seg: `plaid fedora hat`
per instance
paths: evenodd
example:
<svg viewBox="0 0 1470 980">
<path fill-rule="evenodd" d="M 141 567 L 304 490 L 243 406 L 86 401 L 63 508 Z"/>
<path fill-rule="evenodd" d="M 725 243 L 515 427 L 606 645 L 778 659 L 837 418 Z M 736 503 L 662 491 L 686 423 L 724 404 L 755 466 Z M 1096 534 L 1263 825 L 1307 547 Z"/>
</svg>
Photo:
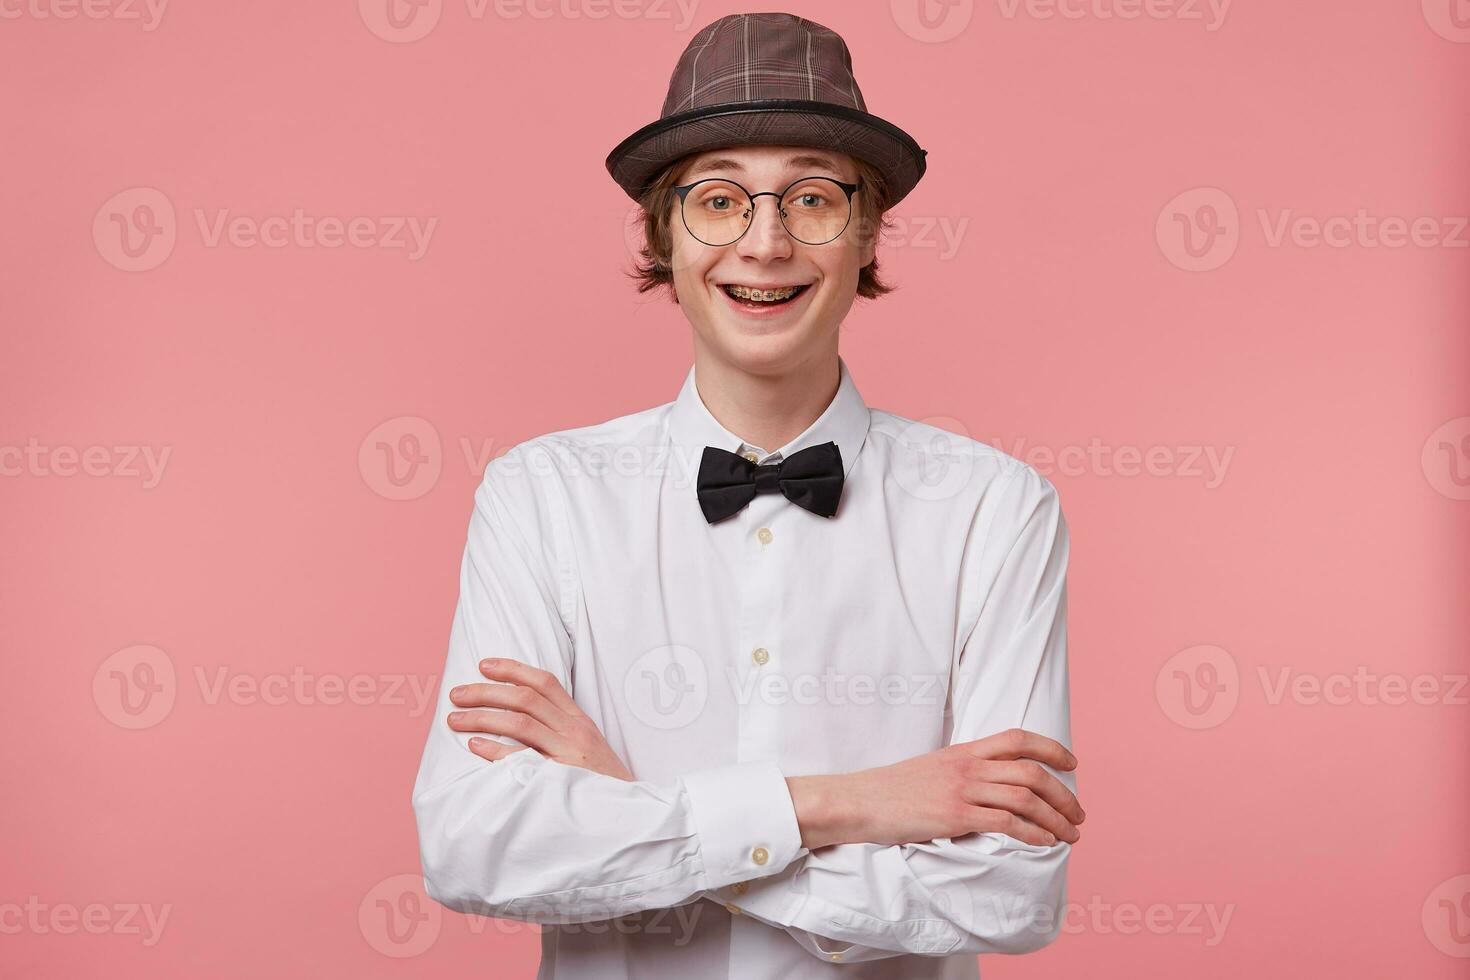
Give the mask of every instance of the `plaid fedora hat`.
<svg viewBox="0 0 1470 980">
<path fill-rule="evenodd" d="M 926 171 L 926 150 L 898 126 L 869 113 L 852 71 L 851 55 L 842 37 L 824 26 L 786 12 L 725 15 L 695 34 L 674 68 L 660 118 L 626 137 L 607 157 L 606 166 L 613 179 L 636 201 L 665 166 L 690 153 L 737 145 L 798 145 L 836 150 L 868 162 L 885 175 L 894 205 L 912 190 Z"/>
</svg>

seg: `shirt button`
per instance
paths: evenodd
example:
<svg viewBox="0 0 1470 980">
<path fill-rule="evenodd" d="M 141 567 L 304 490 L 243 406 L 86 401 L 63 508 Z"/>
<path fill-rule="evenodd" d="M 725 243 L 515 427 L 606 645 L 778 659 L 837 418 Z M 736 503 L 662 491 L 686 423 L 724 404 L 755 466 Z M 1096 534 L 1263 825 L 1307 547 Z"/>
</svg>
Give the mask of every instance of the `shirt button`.
<svg viewBox="0 0 1470 980">
<path fill-rule="evenodd" d="M 842 955 L 841 953 L 829 953 L 828 956 L 829 960 L 833 962 L 837 962 L 841 961 Z"/>
<path fill-rule="evenodd" d="M 732 887 L 732 891 L 737 895 L 743 895 L 747 890 L 749 885 L 745 882 L 737 882 Z"/>
<path fill-rule="evenodd" d="M 751 852 L 751 857 L 755 864 L 760 865 L 766 864 L 769 858 L 769 852 L 764 847 L 757 847 Z"/>
<path fill-rule="evenodd" d="M 766 664 L 769 659 L 769 653 L 764 647 L 758 647 L 753 651 L 752 656 L 755 662 L 760 665 Z"/>
<path fill-rule="evenodd" d="M 741 911 L 738 906 L 727 902 L 724 907 L 733 915 L 739 915 Z"/>
<path fill-rule="evenodd" d="M 751 462 L 758 462 L 759 457 L 756 453 L 749 451 L 742 454 L 743 458 Z"/>
<path fill-rule="evenodd" d="M 774 536 L 772 531 L 769 528 L 763 527 L 757 531 L 758 540 L 763 544 L 768 544 L 772 541 Z"/>
</svg>

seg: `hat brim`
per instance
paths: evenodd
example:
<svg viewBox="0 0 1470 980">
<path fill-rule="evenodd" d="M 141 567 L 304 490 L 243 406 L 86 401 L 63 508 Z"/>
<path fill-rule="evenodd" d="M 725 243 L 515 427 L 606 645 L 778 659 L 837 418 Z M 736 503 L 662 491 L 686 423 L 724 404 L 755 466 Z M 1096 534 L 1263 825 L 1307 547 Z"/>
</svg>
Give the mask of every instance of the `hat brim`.
<svg viewBox="0 0 1470 980">
<path fill-rule="evenodd" d="M 644 127 L 623 140 L 608 156 L 605 165 L 613 178 L 633 200 L 639 200 L 662 168 L 686 155 L 727 146 L 754 145 L 795 145 L 833 149 L 866 161 L 884 174 L 890 189 L 890 205 L 899 203 L 916 185 L 926 170 L 926 153 L 908 133 L 889 122 L 864 111 L 820 101 L 768 99 L 706 107 L 666 117 Z"/>
</svg>

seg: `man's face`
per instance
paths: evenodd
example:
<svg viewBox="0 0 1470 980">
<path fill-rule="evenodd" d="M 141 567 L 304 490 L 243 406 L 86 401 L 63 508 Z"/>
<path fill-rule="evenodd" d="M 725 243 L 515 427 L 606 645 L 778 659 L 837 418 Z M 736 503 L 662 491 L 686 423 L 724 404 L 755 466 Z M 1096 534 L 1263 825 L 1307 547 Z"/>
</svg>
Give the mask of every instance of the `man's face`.
<svg viewBox="0 0 1470 980">
<path fill-rule="evenodd" d="M 672 210 L 673 278 L 680 306 L 696 332 L 696 341 L 719 358 L 757 373 L 776 372 L 835 350 L 838 329 L 855 299 L 860 270 L 872 261 L 875 246 L 861 234 L 860 191 L 852 199 L 852 218 L 840 237 L 824 245 L 800 243 L 787 232 L 778 213 L 776 196 L 758 196 L 749 230 L 734 244 L 713 247 L 693 237 L 680 217 L 677 196 Z M 824 176 L 855 184 L 858 175 L 852 157 L 835 151 L 803 147 L 758 146 L 721 148 L 695 156 L 678 177 L 681 185 L 716 176 L 736 181 L 752 195 L 768 191 L 779 194 L 801 177 Z M 770 289 L 799 286 L 802 292 L 784 303 L 753 305 L 731 296 L 729 285 Z M 708 206 L 745 209 L 733 202 L 717 201 Z M 690 194 L 688 207 L 695 207 L 698 188 Z"/>
</svg>

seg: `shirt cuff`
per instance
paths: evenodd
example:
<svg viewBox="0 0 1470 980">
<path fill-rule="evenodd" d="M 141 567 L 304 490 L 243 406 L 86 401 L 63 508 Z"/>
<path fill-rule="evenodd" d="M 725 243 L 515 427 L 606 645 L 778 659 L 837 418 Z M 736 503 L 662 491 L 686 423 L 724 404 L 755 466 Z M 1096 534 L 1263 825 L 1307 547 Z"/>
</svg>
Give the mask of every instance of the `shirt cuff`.
<svg viewBox="0 0 1470 980">
<path fill-rule="evenodd" d="M 774 762 L 753 762 L 695 772 L 683 777 L 702 853 L 708 889 L 719 889 L 738 882 L 780 873 L 798 856 L 802 849 L 799 826 L 784 775 Z"/>
</svg>

